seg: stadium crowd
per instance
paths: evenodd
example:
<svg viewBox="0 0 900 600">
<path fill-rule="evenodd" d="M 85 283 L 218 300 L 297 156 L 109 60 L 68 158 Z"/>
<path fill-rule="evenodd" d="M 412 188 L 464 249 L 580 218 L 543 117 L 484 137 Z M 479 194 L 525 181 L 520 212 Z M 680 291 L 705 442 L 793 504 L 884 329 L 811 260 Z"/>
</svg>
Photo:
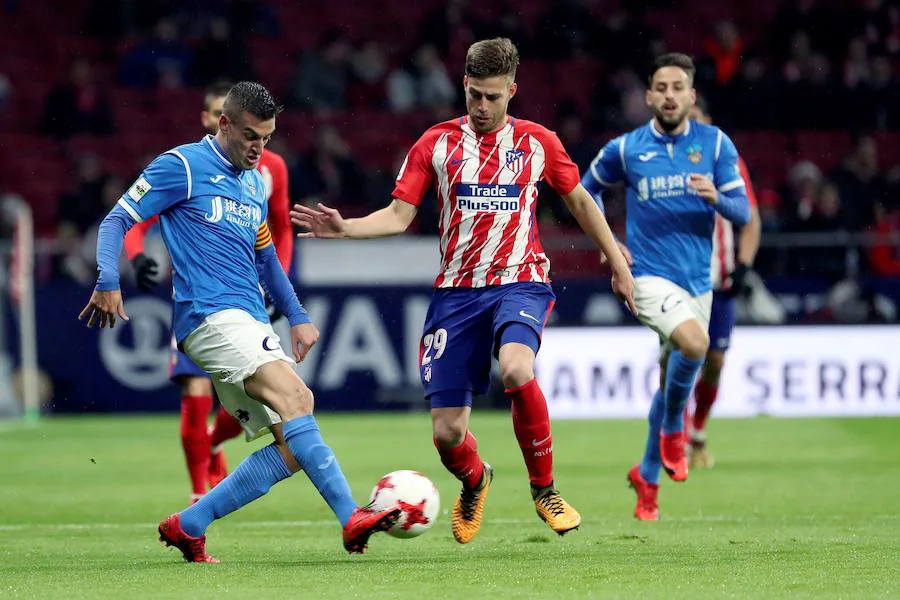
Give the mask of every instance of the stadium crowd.
<svg viewBox="0 0 900 600">
<path fill-rule="evenodd" d="M 462 113 L 460 75 L 454 69 L 471 40 L 501 35 L 514 39 L 523 55 L 517 81 L 526 93 L 512 103 L 511 114 L 552 124 L 574 160 L 583 171 L 604 142 L 650 118 L 644 102 L 647 63 L 660 52 L 676 50 L 692 53 L 699 65 L 696 86 L 707 98 L 714 120 L 732 136 L 750 168 L 759 200 L 764 233 L 896 232 L 900 219 L 900 105 L 897 101 L 900 64 L 900 3 L 893 1 L 762 0 L 750 6 L 731 0 L 701 6 L 679 0 L 654 0 L 638 4 L 618 0 L 422 1 L 413 6 L 385 1 L 361 3 L 354 12 L 281 0 L 178 1 L 80 0 L 50 16 L 31 3 L 7 2 L 0 5 L 0 145 L 15 156 L 0 171 L 0 193 L 18 193 L 33 206 L 38 234 L 58 241 L 62 254 L 45 272 L 62 273 L 87 283 L 95 276 L 91 250 L 98 222 L 149 158 L 197 129 L 197 109 L 204 86 L 217 81 L 256 78 L 273 89 L 287 106 L 272 146 L 288 159 L 292 200 L 308 204 L 323 200 L 353 216 L 387 203 L 402 156 L 425 124 Z M 900 249 L 887 243 L 864 247 L 812 247 L 783 251 L 764 247 L 757 268 L 764 274 L 802 274 L 838 281 L 850 271 L 886 275 L 900 274 Z M 540 217 L 545 235 L 568 234 L 574 225 L 557 196 L 545 192 Z M 621 196 L 606 202 L 611 222 L 620 232 L 624 223 Z M 420 216 L 417 232 L 435 233 L 434 207 Z"/>
</svg>

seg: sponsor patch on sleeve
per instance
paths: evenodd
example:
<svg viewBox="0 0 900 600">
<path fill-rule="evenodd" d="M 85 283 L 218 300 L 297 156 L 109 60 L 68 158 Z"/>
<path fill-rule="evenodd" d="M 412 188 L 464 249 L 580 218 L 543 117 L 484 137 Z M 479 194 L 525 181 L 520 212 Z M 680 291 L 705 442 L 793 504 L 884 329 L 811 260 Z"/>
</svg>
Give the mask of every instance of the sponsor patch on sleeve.
<svg viewBox="0 0 900 600">
<path fill-rule="evenodd" d="M 131 187 L 126 194 L 135 202 L 139 202 L 143 196 L 147 194 L 152 188 L 148 181 L 144 177 L 140 177 Z"/>
</svg>

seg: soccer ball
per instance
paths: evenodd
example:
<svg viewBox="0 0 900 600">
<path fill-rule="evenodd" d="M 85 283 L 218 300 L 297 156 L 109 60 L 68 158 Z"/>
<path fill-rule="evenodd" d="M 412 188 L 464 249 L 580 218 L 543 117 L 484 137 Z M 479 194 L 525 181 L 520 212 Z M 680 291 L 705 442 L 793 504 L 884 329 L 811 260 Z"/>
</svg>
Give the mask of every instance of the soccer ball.
<svg viewBox="0 0 900 600">
<path fill-rule="evenodd" d="M 439 493 L 433 483 L 420 472 L 408 470 L 399 470 L 390 473 L 381 478 L 373 489 L 370 498 L 372 508 L 379 511 L 388 510 L 396 507 L 401 509 L 402 513 L 398 521 L 387 533 L 398 538 L 412 538 L 420 535 L 429 529 L 436 519 L 440 506 Z"/>
</svg>

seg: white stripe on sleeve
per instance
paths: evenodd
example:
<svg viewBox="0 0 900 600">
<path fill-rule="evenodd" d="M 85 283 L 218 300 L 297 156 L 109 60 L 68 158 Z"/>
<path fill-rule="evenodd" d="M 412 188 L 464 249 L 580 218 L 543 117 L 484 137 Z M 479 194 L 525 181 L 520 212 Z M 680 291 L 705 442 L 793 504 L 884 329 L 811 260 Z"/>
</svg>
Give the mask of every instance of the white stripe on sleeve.
<svg viewBox="0 0 900 600">
<path fill-rule="evenodd" d="M 137 211 L 126 201 L 124 197 L 120 197 L 117 203 L 120 206 L 137 222 L 142 222 L 143 220 Z"/>
</svg>

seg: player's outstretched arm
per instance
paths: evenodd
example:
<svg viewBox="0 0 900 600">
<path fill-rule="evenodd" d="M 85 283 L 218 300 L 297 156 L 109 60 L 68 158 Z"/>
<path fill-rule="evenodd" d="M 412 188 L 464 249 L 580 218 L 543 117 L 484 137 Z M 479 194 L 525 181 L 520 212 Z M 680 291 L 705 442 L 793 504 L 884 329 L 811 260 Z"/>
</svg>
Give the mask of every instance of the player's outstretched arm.
<svg viewBox="0 0 900 600">
<path fill-rule="evenodd" d="M 96 257 L 100 275 L 94 291 L 88 303 L 78 316 L 80 321 L 88 317 L 87 326 L 91 327 L 98 322 L 101 328 L 114 327 L 117 317 L 128 320 L 119 286 L 118 258 L 121 253 L 126 233 L 136 222 L 120 205 L 116 205 L 104 219 L 99 228 Z"/>
<path fill-rule="evenodd" d="M 633 314 L 637 316 L 637 309 L 634 302 L 634 285 L 628 262 L 621 250 L 604 216 L 588 191 L 579 183 L 571 192 L 562 197 L 570 211 L 576 219 L 582 229 L 600 249 L 607 258 L 613 275 L 612 280 L 613 291 L 628 307 Z"/>
<path fill-rule="evenodd" d="M 417 208 L 411 204 L 394 198 L 390 205 L 361 218 L 344 219 L 339 211 L 319 203 L 317 209 L 295 204 L 291 213 L 292 224 L 309 230 L 297 235 L 302 238 L 322 238 L 331 239 L 340 238 L 363 239 L 392 236 L 405 232 L 417 214 Z"/>
</svg>

